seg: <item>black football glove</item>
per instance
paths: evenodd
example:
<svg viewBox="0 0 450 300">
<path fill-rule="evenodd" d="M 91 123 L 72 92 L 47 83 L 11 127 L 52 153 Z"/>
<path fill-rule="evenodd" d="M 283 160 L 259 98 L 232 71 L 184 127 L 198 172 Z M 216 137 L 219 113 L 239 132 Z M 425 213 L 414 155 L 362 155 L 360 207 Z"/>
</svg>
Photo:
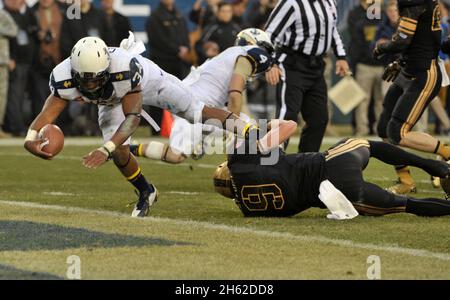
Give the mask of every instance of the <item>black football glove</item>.
<svg viewBox="0 0 450 300">
<path fill-rule="evenodd" d="M 382 79 L 387 82 L 391 82 L 395 80 L 400 72 L 401 68 L 400 63 L 397 61 L 393 61 L 395 62 L 390 63 L 385 69 L 382 76 Z"/>
</svg>

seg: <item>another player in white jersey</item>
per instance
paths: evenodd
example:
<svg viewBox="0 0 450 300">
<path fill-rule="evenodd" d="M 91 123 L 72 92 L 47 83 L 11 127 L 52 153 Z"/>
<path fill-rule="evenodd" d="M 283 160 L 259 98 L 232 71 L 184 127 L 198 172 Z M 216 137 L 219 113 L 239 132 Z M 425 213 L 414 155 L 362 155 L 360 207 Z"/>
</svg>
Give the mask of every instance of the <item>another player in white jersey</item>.
<svg viewBox="0 0 450 300">
<path fill-rule="evenodd" d="M 248 80 L 257 75 L 264 73 L 272 67 L 272 54 L 274 47 L 268 36 L 264 31 L 254 28 L 250 28 L 240 32 L 237 36 L 236 45 L 227 49 L 217 56 L 206 62 L 196 69 L 183 81 L 189 88 L 191 94 L 195 95 L 196 99 L 209 106 L 221 108 L 225 107 L 236 115 L 240 114 L 243 100 L 242 95 Z M 170 138 L 170 145 L 154 141 L 147 144 L 132 145 L 131 150 L 136 155 L 172 163 L 181 163 L 186 159 L 188 154 L 195 154 L 196 148 L 202 145 L 202 133 L 209 132 L 214 128 L 200 124 L 191 124 L 180 118 L 175 118 L 174 126 Z"/>
<path fill-rule="evenodd" d="M 47 124 L 52 124 L 70 101 L 81 101 L 99 105 L 99 125 L 102 132 L 105 144 L 86 155 L 83 159 L 83 164 L 88 168 L 97 168 L 112 158 L 124 177 L 138 189 L 140 194 L 138 201 L 131 216 L 142 217 L 147 215 L 150 207 L 157 199 L 157 191 L 153 185 L 149 183 L 142 174 L 138 162 L 130 152 L 129 143 L 130 137 L 139 125 L 142 109 L 142 104 L 159 106 L 194 122 L 197 114 L 199 121 L 214 118 L 224 122 L 228 119 L 236 120 L 234 130 L 244 135 L 257 128 L 246 123 L 230 112 L 215 108 L 211 108 L 196 100 L 180 80 L 164 71 L 151 61 L 141 56 L 120 48 L 108 48 L 100 38 L 86 37 L 78 41 L 72 50 L 71 56 L 55 67 L 50 77 L 50 84 L 51 94 L 48 98 L 41 112 L 31 124 L 24 145 L 29 152 L 44 159 L 51 159 L 51 155 L 42 151 L 41 146 L 43 140 L 38 137 L 39 130 Z"/>
</svg>

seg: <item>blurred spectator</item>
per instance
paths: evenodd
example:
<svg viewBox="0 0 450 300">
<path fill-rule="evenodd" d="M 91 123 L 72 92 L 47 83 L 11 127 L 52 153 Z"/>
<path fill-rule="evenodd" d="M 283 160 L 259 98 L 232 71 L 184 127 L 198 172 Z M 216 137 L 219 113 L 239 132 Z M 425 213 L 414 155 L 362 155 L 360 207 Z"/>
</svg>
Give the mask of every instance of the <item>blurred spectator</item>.
<svg viewBox="0 0 450 300">
<path fill-rule="evenodd" d="M 159 6 L 152 14 L 146 24 L 146 29 L 148 37 L 150 49 L 150 58 L 165 71 L 181 79 L 187 75 L 190 69 L 190 48 L 189 33 L 186 20 L 180 11 L 174 6 L 174 0 L 161 0 Z M 151 107 L 150 114 L 155 121 L 160 125 L 162 117 L 162 110 L 155 107 Z"/>
<path fill-rule="evenodd" d="M 66 16 L 63 21 L 61 32 L 64 32 L 61 36 L 60 43 L 61 54 L 63 59 L 70 56 L 70 52 L 77 41 L 86 36 L 92 36 L 101 38 L 105 40 L 107 28 L 105 18 L 103 18 L 102 12 L 93 6 L 90 0 L 81 0 L 81 19 L 74 18 L 70 19 Z"/>
<path fill-rule="evenodd" d="M 150 59 L 160 66 L 165 71 L 181 79 L 185 77 L 189 71 L 189 41 L 187 23 L 184 17 L 174 5 L 174 0 L 161 0 L 159 6 L 152 14 L 147 22 L 146 27 L 150 49 Z"/>
<path fill-rule="evenodd" d="M 62 6 L 54 0 L 41 0 L 34 5 L 32 10 L 38 22 L 39 29 L 38 34 L 39 44 L 31 72 L 30 71 L 31 81 L 30 83 L 31 91 L 30 95 L 32 103 L 31 108 L 32 118 L 34 119 L 41 110 L 46 99 L 50 92 L 48 85 L 50 74 L 55 66 L 61 61 L 60 44 L 60 37 L 64 11 Z"/>
<path fill-rule="evenodd" d="M 259 0 L 252 3 L 254 4 L 250 6 L 248 16 L 249 25 L 250 27 L 259 28 L 263 28 L 269 17 L 271 12 L 277 3 L 277 0 Z"/>
<path fill-rule="evenodd" d="M 119 47 L 121 41 L 129 36 L 129 31 L 132 31 L 130 23 L 128 18 L 117 12 L 113 8 L 114 0 L 102 0 L 101 4 L 107 28 L 104 41 L 108 46 L 113 47 Z"/>
<path fill-rule="evenodd" d="M 377 31 L 375 40 L 374 45 L 378 42 L 390 41 L 392 37 L 396 31 L 398 23 L 399 15 L 397 4 L 396 0 L 392 0 L 387 3 L 385 10 L 385 16 L 382 20 L 380 25 Z M 380 60 L 385 66 L 394 61 L 399 57 L 399 55 L 391 54 L 387 54 Z M 382 91 L 383 99 L 386 94 L 388 89 L 391 84 L 390 82 L 382 81 Z"/>
<path fill-rule="evenodd" d="M 378 42 L 390 41 L 395 32 L 397 28 L 399 16 L 396 0 L 392 0 L 387 3 L 385 10 L 385 15 L 381 18 L 381 23 L 377 31 L 375 40 L 374 45 Z M 386 54 L 381 60 L 385 66 L 395 60 L 399 57 L 398 55 Z"/>
<path fill-rule="evenodd" d="M 62 59 L 69 57 L 72 49 L 77 41 L 86 36 L 94 36 L 106 40 L 107 26 L 103 13 L 92 5 L 91 0 L 81 0 L 81 18 L 70 18 L 67 16 L 63 18 L 61 30 L 60 45 L 61 55 Z M 60 116 L 58 120 L 58 125 L 62 126 L 63 131 L 67 134 L 72 135 L 78 134 L 89 135 L 98 135 L 97 109 L 97 105 L 90 105 L 79 102 L 72 101 L 70 104 Z M 70 113 L 77 110 L 78 114 Z M 82 127 L 83 131 L 77 129 Z"/>
<path fill-rule="evenodd" d="M 383 109 L 382 105 L 383 101 L 381 90 L 382 74 L 384 69 L 382 63 L 376 60 L 372 56 L 373 48 L 377 30 L 381 23 L 379 18 L 371 19 L 367 18 L 368 1 L 364 0 L 360 0 L 360 5 L 356 7 L 349 13 L 347 21 L 350 34 L 349 53 L 351 64 L 354 69 L 356 74 L 355 78 L 358 83 L 367 94 L 366 99 L 355 109 L 355 116 L 356 130 L 355 135 L 360 136 L 368 135 L 371 131 L 369 127 L 369 106 L 372 95 L 374 100 L 375 123 L 374 126 L 376 129 L 376 124 Z"/>
<path fill-rule="evenodd" d="M 199 64 L 203 63 L 207 59 L 216 55 L 229 47 L 233 46 L 237 35 L 241 29 L 233 20 L 233 15 L 232 4 L 225 2 L 220 2 L 216 21 L 207 27 L 205 29 L 201 39 L 196 46 L 196 50 L 199 57 Z"/>
<path fill-rule="evenodd" d="M 4 121 L 5 114 L 8 97 L 8 75 L 10 65 L 9 38 L 13 38 L 16 37 L 18 30 L 17 26 L 13 19 L 8 12 L 3 9 L 0 9 L 0 138 L 10 137 L 2 129 Z"/>
<path fill-rule="evenodd" d="M 232 3 L 233 17 L 233 21 L 242 29 L 244 29 L 250 27 L 249 23 L 246 21 L 244 16 L 247 8 L 248 2 L 248 0 L 232 0 L 231 3 Z"/>
<path fill-rule="evenodd" d="M 203 28 L 209 25 L 215 21 L 218 9 L 218 5 L 221 0 L 206 0 L 206 6 L 202 5 L 205 0 L 196 0 L 189 14 L 189 20 Z"/>
<path fill-rule="evenodd" d="M 9 78 L 8 100 L 4 127 L 5 131 L 12 133 L 15 136 L 22 136 L 26 134 L 26 126 L 24 120 L 23 107 L 29 74 L 28 73 L 34 57 L 37 46 L 37 34 L 38 28 L 36 19 L 30 8 L 26 5 L 24 0 L 4 0 L 5 10 L 7 10 L 18 26 L 18 32 L 16 38 L 10 38 L 10 54 L 11 58 Z"/>
</svg>

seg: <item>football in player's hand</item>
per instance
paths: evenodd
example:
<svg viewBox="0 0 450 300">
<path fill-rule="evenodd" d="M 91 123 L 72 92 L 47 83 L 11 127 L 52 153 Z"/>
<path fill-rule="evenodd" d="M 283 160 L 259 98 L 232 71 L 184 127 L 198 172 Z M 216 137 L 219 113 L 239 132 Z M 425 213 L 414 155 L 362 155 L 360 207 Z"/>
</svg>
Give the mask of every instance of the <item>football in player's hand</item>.
<svg viewBox="0 0 450 300">
<path fill-rule="evenodd" d="M 46 141 L 41 144 L 41 150 L 48 153 L 52 154 L 53 157 L 60 153 L 64 146 L 64 135 L 61 129 L 57 126 L 53 124 L 46 124 L 39 132 L 39 138 L 46 139 Z"/>
</svg>

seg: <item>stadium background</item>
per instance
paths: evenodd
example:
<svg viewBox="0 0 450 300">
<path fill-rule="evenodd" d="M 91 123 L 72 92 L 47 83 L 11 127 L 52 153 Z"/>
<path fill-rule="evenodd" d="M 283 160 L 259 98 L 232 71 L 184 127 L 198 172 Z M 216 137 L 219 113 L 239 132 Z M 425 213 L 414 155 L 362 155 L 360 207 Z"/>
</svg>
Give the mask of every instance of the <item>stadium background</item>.
<svg viewBox="0 0 450 300">
<path fill-rule="evenodd" d="M 147 41 L 147 36 L 145 30 L 145 24 L 153 9 L 155 9 L 159 4 L 160 0 L 115 0 L 114 9 L 129 18 L 133 29 L 137 37 L 146 43 Z M 339 16 L 339 30 L 346 45 L 348 41 L 348 34 L 346 26 L 346 20 L 348 12 L 360 1 L 358 0 L 337 0 Z M 196 0 L 175 0 L 175 5 L 186 17 L 190 31 L 196 30 L 195 24 L 189 21 L 188 15 L 195 1 Z M 338 109 L 334 109 L 333 114 L 333 124 L 349 124 L 352 119 L 351 114 L 345 115 L 341 114 Z M 30 7 L 35 4 L 38 0 L 25 0 Z M 93 0 L 93 2 L 96 7 L 100 7 L 100 0 Z M 254 2 L 258 0 L 249 0 L 249 6 Z M 334 83 L 339 79 L 334 76 L 333 81 Z M 147 52 L 151 51 L 150 47 L 147 44 Z M 3 5 L 2 0 L 0 0 L 0 9 Z M 274 99 L 270 99 L 268 103 L 276 101 Z M 268 106 L 272 107 L 273 104 Z M 66 0 L 69 2 L 72 0 Z"/>
</svg>

